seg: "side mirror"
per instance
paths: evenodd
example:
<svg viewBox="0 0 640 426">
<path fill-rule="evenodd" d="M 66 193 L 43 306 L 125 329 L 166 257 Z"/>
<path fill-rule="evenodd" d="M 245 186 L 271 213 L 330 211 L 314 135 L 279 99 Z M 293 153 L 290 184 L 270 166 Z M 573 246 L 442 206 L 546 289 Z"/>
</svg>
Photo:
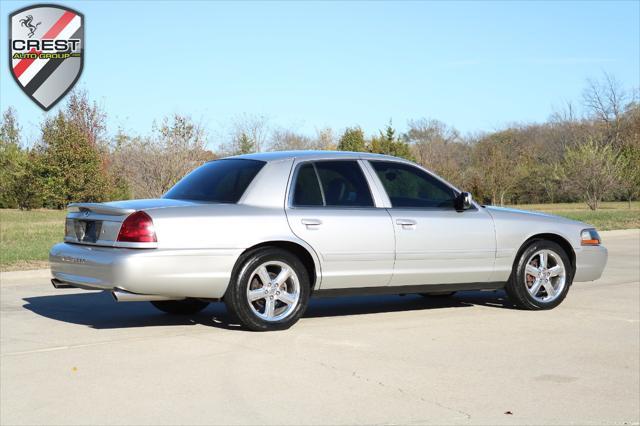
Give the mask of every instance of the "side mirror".
<svg viewBox="0 0 640 426">
<path fill-rule="evenodd" d="M 455 209 L 458 211 L 462 211 L 470 209 L 473 206 L 472 201 L 472 197 L 470 193 L 466 192 L 461 192 L 456 198 L 454 204 Z"/>
</svg>

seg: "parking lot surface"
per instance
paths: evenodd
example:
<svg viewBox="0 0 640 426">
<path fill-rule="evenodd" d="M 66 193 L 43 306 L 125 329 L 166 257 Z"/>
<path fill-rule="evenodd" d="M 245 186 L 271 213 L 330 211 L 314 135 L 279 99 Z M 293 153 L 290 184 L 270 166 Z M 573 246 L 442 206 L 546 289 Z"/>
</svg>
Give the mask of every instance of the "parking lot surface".
<svg viewBox="0 0 640 426">
<path fill-rule="evenodd" d="M 514 309 L 501 291 L 459 293 L 453 297 L 426 299 L 416 295 L 356 297 L 313 300 L 306 315 L 289 331 L 254 334 L 231 325 L 223 304 L 214 304 L 196 316 L 177 318 L 158 312 L 147 303 L 115 303 L 109 294 L 76 290 L 54 290 L 45 271 L 3 273 L 1 277 L 1 351 L 0 420 L 2 424 L 529 424 L 638 424 L 640 416 L 640 230 L 603 232 L 610 259 L 602 280 L 574 285 L 564 303 L 552 311 L 530 312 Z"/>
</svg>

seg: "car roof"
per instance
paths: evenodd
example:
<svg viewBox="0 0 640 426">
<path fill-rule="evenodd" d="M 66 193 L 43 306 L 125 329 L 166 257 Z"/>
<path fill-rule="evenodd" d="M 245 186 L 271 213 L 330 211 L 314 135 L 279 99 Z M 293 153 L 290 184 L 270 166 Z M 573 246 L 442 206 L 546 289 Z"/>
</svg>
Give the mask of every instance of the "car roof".
<svg viewBox="0 0 640 426">
<path fill-rule="evenodd" d="M 407 161 L 397 157 L 386 155 L 361 152 L 318 150 L 299 150 L 297 151 L 281 151 L 263 152 L 233 156 L 226 158 L 259 160 L 267 162 L 293 158 L 302 158 L 310 160 L 333 159 L 373 159 L 384 160 Z"/>
</svg>

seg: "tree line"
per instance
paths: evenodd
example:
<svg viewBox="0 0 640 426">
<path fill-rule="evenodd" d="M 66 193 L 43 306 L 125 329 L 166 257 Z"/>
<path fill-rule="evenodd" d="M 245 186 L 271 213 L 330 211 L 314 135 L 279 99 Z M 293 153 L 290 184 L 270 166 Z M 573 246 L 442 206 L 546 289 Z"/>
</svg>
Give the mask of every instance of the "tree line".
<svg viewBox="0 0 640 426">
<path fill-rule="evenodd" d="M 488 204 L 544 203 L 582 201 L 595 211 L 604 200 L 635 200 L 640 194 L 640 108 L 637 91 L 623 89 L 612 76 L 605 74 L 601 80 L 588 81 L 580 103 L 568 103 L 543 123 L 515 124 L 496 131 L 465 135 L 441 121 L 425 118 L 408 121 L 407 132 L 399 133 L 390 122 L 376 134 L 368 136 L 359 126 L 349 127 L 338 133 L 330 128 L 318 129 L 314 135 L 305 135 L 290 129 L 273 127 L 265 116 L 245 114 L 238 116 L 230 125 L 221 145 L 212 151 L 204 128 L 188 116 L 177 114 L 165 117 L 146 136 L 133 136 L 119 129 L 113 136 L 107 132 L 106 113 L 82 91 L 72 92 L 60 112 L 44 119 L 38 139 L 28 145 L 21 137 L 21 128 L 15 110 L 10 107 L 3 113 L 0 125 L 0 208 L 64 208 L 69 202 L 97 202 L 122 199 L 159 197 L 189 171 L 204 162 L 223 156 L 271 150 L 313 149 L 322 150 L 333 149 L 388 154 L 413 160 L 429 169 Z"/>
</svg>

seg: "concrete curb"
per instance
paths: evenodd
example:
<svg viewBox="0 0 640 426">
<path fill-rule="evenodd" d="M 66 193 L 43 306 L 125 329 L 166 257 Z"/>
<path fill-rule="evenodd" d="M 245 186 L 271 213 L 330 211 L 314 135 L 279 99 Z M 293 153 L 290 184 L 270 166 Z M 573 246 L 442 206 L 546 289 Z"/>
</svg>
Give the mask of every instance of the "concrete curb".
<svg viewBox="0 0 640 426">
<path fill-rule="evenodd" d="M 14 271 L 0 272 L 0 283 L 4 283 L 6 279 L 10 281 L 15 280 L 33 279 L 40 278 L 49 278 L 51 273 L 49 269 L 38 269 L 36 270 Z"/>
</svg>

